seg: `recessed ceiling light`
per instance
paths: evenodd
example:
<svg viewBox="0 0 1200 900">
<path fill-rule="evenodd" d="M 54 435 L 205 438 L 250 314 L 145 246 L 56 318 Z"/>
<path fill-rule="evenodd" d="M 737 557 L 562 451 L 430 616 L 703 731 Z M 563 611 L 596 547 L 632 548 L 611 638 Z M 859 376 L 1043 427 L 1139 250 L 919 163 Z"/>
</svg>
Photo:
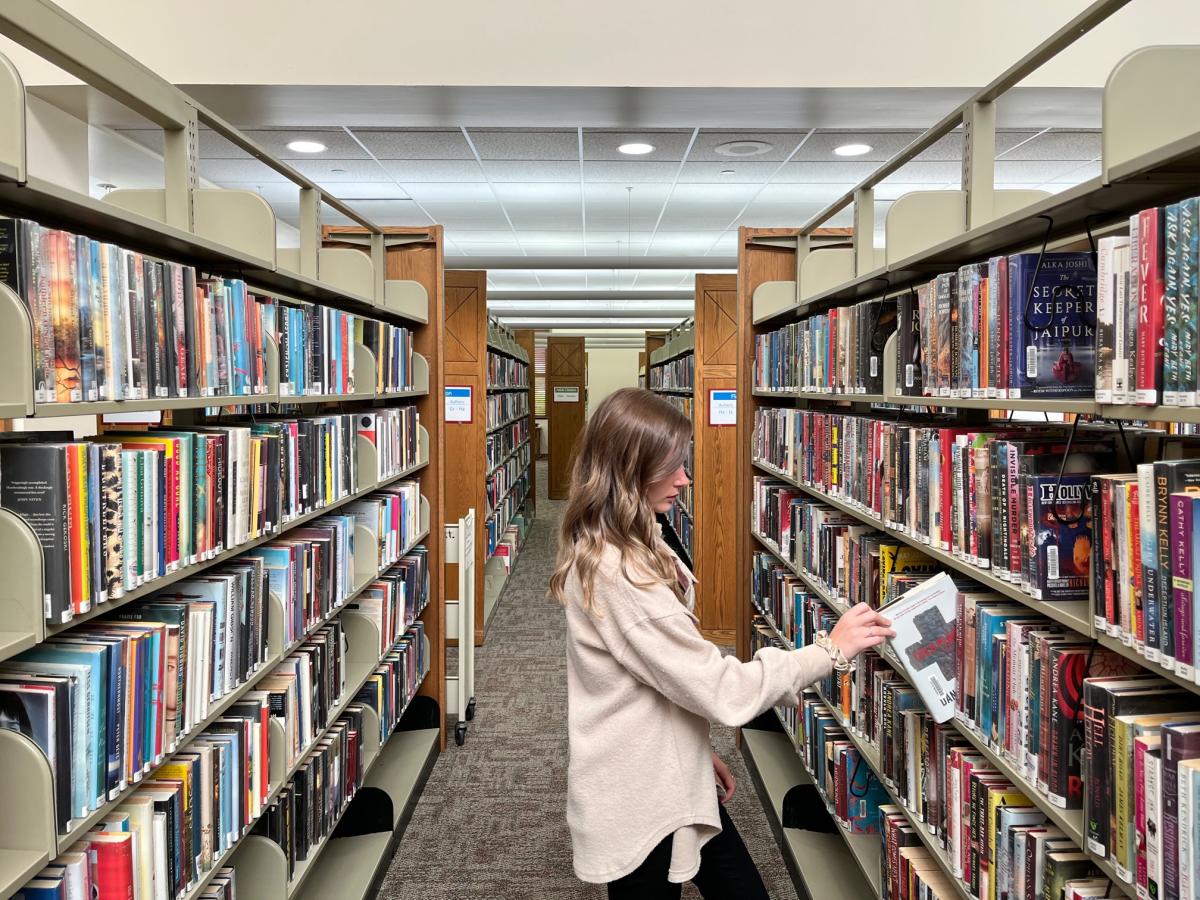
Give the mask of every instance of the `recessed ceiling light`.
<svg viewBox="0 0 1200 900">
<path fill-rule="evenodd" d="M 649 143 L 639 142 L 632 142 L 623 144 L 618 146 L 618 151 L 627 155 L 645 155 L 654 151 L 655 147 Z"/>
<path fill-rule="evenodd" d="M 720 171 L 720 175 L 725 176 L 732 176 L 736 174 L 734 169 L 724 169 Z"/>
<path fill-rule="evenodd" d="M 327 149 L 326 145 L 317 141 L 309 140 L 296 140 L 287 143 L 287 149 L 301 153 L 319 153 L 323 152 Z"/>
<path fill-rule="evenodd" d="M 750 157 L 764 154 L 774 149 L 774 145 L 764 141 L 754 140 L 735 140 L 720 144 L 713 148 L 714 152 L 727 157 Z"/>
<path fill-rule="evenodd" d="M 862 143 L 851 143 L 836 147 L 833 151 L 835 155 L 844 156 L 860 156 L 868 153 L 873 149 L 870 145 Z"/>
</svg>

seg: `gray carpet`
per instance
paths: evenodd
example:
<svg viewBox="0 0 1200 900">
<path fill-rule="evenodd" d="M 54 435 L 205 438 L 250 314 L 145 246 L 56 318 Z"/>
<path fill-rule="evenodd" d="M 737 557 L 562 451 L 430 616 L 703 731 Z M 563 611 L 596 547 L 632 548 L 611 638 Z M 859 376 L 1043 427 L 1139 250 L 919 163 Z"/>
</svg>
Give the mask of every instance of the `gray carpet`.
<svg viewBox="0 0 1200 900">
<path fill-rule="evenodd" d="M 564 613 L 544 595 L 553 563 L 556 530 L 562 504 L 544 499 L 544 464 L 539 471 L 538 517 L 476 656 L 477 714 L 463 748 L 451 745 L 438 759 L 381 887 L 379 898 L 414 900 L 537 900 L 544 898 L 604 898 L 604 888 L 580 883 L 572 873 L 570 840 L 564 817 L 567 755 L 565 658 L 563 650 Z M 731 729 L 714 728 L 714 746 L 732 767 L 738 780 L 738 792 L 728 807 L 764 877 L 772 898 L 792 900 L 796 895 L 746 768 L 734 747 Z M 689 885 L 683 897 L 699 897 Z"/>
</svg>

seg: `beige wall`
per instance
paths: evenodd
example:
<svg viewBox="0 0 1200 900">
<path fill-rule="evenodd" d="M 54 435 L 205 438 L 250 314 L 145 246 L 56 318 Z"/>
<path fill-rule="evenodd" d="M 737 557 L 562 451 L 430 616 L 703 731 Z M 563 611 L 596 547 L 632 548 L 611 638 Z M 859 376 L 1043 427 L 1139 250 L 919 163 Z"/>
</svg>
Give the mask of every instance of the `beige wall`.
<svg viewBox="0 0 1200 900">
<path fill-rule="evenodd" d="M 366 0 L 349 6 L 317 0 L 58 0 L 61 6 L 169 81 L 181 84 L 478 85 L 561 86 L 892 87 L 962 87 L 984 84 L 1088 5 L 1092 0 L 906 0 L 847 0 L 834 4 L 763 0 L 747 8 L 713 0 L 611 0 L 603 5 L 565 4 L 558 0 L 469 0 L 463 3 L 421 3 Z M 1194 0 L 1136 0 L 1026 83 L 1039 86 L 1099 87 L 1120 56 L 1139 45 L 1200 41 L 1200 4 Z M 13 56 L 30 84 L 64 83 L 63 73 L 22 53 Z"/>
<path fill-rule="evenodd" d="M 588 405 L 587 414 L 589 418 L 598 404 L 611 393 L 621 387 L 637 387 L 638 359 L 639 351 L 635 348 L 596 348 L 587 351 L 588 363 Z"/>
</svg>

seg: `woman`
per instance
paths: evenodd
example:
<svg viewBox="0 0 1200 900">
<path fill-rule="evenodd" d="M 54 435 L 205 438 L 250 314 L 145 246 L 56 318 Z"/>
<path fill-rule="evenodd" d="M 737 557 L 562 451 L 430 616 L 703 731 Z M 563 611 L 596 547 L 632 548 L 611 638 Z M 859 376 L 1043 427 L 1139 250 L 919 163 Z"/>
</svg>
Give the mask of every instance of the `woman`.
<svg viewBox="0 0 1200 900">
<path fill-rule="evenodd" d="M 767 898 L 763 883 L 735 827 L 718 800 L 727 801 L 737 787 L 728 768 L 710 749 L 709 722 L 739 727 L 775 705 L 797 705 L 797 693 L 861 651 L 893 635 L 887 620 L 862 604 L 845 615 L 822 643 L 795 651 L 763 648 L 747 663 L 724 655 L 700 635 L 692 610 L 694 578 L 662 540 L 654 515 L 668 510 L 688 480 L 683 468 L 691 435 L 692 422 L 667 400 L 641 389 L 621 389 L 603 400 L 579 438 L 550 594 L 566 606 L 568 629 L 568 719 L 570 750 L 567 817 L 573 840 L 575 873 L 582 881 L 607 884 L 609 898 L 679 898 L 683 881 L 694 881 L 704 898 Z"/>
</svg>

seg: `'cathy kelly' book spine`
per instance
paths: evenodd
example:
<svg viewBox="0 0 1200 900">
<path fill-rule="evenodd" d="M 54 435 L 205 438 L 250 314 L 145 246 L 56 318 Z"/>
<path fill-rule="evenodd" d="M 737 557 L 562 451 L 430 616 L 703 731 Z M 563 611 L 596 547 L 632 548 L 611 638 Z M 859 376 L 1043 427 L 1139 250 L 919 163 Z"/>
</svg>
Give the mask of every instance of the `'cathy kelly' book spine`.
<svg viewBox="0 0 1200 900">
<path fill-rule="evenodd" d="M 1193 522 L 1191 512 L 1190 496 L 1186 494 L 1171 494 L 1170 499 L 1170 518 L 1171 544 L 1170 548 L 1173 609 L 1174 660 L 1177 670 L 1180 665 L 1190 667 L 1191 657 L 1191 647 L 1185 647 L 1179 629 L 1182 618 L 1181 609 L 1187 608 L 1189 629 L 1193 587 L 1192 576 L 1192 559 L 1191 555 Z"/>
</svg>

